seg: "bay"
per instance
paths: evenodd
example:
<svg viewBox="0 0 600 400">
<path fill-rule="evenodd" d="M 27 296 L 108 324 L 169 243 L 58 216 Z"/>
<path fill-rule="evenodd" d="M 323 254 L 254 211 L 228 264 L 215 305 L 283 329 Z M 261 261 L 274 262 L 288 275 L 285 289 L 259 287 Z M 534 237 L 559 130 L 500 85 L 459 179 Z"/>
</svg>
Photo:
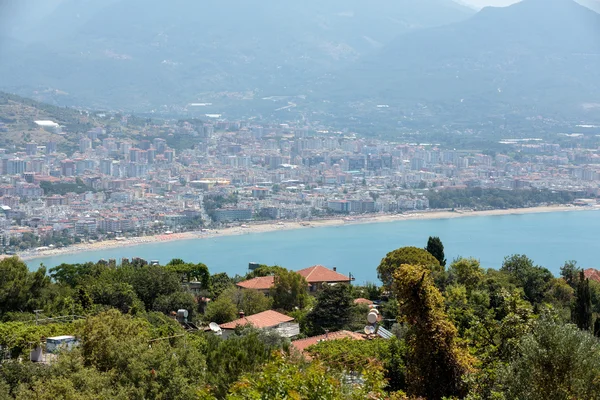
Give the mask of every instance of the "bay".
<svg viewBox="0 0 600 400">
<path fill-rule="evenodd" d="M 63 263 L 78 263 L 103 259 L 116 259 L 138 257 L 165 263 L 174 258 L 181 258 L 187 261 L 205 263 L 212 273 L 225 272 L 231 275 L 248 273 L 248 262 L 282 266 L 296 270 L 319 264 L 330 268 L 337 267 L 338 272 L 353 275 L 356 279 L 355 284 L 377 281 L 376 267 L 387 253 L 399 247 L 408 246 L 424 247 L 429 236 L 439 236 L 443 241 L 448 262 L 459 256 L 477 258 L 485 268 L 499 268 L 505 256 L 513 254 L 527 254 L 536 264 L 549 268 L 557 277 L 561 265 L 567 260 L 577 260 L 579 265 L 585 268 L 598 268 L 598 240 L 600 236 L 600 210 L 504 215 L 500 216 L 480 216 L 446 219 L 396 221 L 387 223 L 360 224 L 281 231 L 147 244 L 34 259 L 27 261 L 30 268 L 37 268 L 41 263 L 50 268 Z"/>
</svg>

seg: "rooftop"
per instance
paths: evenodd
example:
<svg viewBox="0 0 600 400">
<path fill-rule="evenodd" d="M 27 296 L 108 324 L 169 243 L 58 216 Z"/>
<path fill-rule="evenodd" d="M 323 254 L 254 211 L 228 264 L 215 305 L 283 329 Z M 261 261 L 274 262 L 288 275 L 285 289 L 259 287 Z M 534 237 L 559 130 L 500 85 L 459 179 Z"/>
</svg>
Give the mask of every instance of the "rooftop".
<svg viewBox="0 0 600 400">
<path fill-rule="evenodd" d="M 252 279 L 237 283 L 237 286 L 243 288 L 247 289 L 262 290 L 266 290 L 271 288 L 274 284 L 274 276 L 267 276 L 263 277 L 257 277 Z"/>
<path fill-rule="evenodd" d="M 309 347 L 322 341 L 336 340 L 340 339 L 349 338 L 355 340 L 366 340 L 363 334 L 353 332 L 345 330 L 341 330 L 343 331 L 332 332 L 322 335 L 292 341 L 292 346 L 299 351 L 303 352 Z"/>
<path fill-rule="evenodd" d="M 297 272 L 304 277 L 305 277 L 308 283 L 335 282 L 351 282 L 350 278 L 344 275 L 320 265 L 316 265 L 311 267 L 303 269 Z"/>
<path fill-rule="evenodd" d="M 272 310 L 268 310 L 263 312 L 242 318 L 220 325 L 221 329 L 235 329 L 236 327 L 250 324 L 259 329 L 274 327 L 284 323 L 294 321 L 294 318 L 288 316 Z"/>
</svg>

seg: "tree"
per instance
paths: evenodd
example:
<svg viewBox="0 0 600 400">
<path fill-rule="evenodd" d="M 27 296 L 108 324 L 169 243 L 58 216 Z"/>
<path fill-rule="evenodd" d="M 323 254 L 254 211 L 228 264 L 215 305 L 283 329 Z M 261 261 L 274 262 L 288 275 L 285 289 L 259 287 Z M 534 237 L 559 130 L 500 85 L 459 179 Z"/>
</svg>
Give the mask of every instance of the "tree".
<svg viewBox="0 0 600 400">
<path fill-rule="evenodd" d="M 206 348 L 207 372 L 207 383 L 213 388 L 213 394 L 218 398 L 224 398 L 231 385 L 243 374 L 257 372 L 263 364 L 273 359 L 276 351 L 289 351 L 289 341 L 272 332 L 263 331 L 250 327 L 245 327 L 237 333 L 224 340 L 213 335 L 209 336 Z"/>
<path fill-rule="evenodd" d="M 573 260 L 569 261 L 566 261 L 563 266 L 561 266 L 560 270 L 560 274 L 562 278 L 566 281 L 566 283 L 574 289 L 577 287 L 579 280 L 579 274 L 581 269 L 577 267 L 577 262 Z"/>
<path fill-rule="evenodd" d="M 449 268 L 449 281 L 456 284 L 464 285 L 469 292 L 480 286 L 483 282 L 484 276 L 484 272 L 478 260 L 471 258 L 459 258 L 452 262 Z"/>
<path fill-rule="evenodd" d="M 378 277 L 388 289 L 390 289 L 394 280 L 393 277 L 394 272 L 403 264 L 417 265 L 426 267 L 434 271 L 440 271 L 443 269 L 437 259 L 427 251 L 423 249 L 415 247 L 402 247 L 387 254 L 377 268 Z"/>
<path fill-rule="evenodd" d="M 425 249 L 427 251 L 437 259 L 442 267 L 446 267 L 446 261 L 444 253 L 444 247 L 439 237 L 431 237 L 430 235 L 427 245 Z"/>
<path fill-rule="evenodd" d="M 229 299 L 235 306 L 237 312 L 242 311 L 247 315 L 251 315 L 268 310 L 272 307 L 272 300 L 259 291 L 248 289 L 242 289 L 231 287 L 222 293 L 217 300 L 218 302 L 222 299 Z"/>
<path fill-rule="evenodd" d="M 307 280 L 302 276 L 296 272 L 285 270 L 281 270 L 276 273 L 274 280 L 274 284 L 271 290 L 271 296 L 273 299 L 273 307 L 276 309 L 281 309 L 287 311 L 292 311 L 295 309 L 303 309 L 307 304 L 309 296 L 307 292 L 308 284 Z"/>
<path fill-rule="evenodd" d="M 529 400 L 568 399 L 597 399 L 600 391 L 600 382 L 597 378 L 600 374 L 600 346 L 597 339 L 587 332 L 579 330 L 573 325 L 559 323 L 549 316 L 545 316 L 540 319 L 532 333 L 525 336 L 519 341 L 519 355 L 501 373 L 499 390 L 505 393 L 506 398 Z"/>
<path fill-rule="evenodd" d="M 375 361 L 383 367 L 383 371 L 388 383 L 386 389 L 392 392 L 406 389 L 405 377 L 406 369 L 406 346 L 403 340 L 393 337 L 388 340 L 377 340 L 359 341 L 347 338 L 335 340 L 323 341 L 309 347 L 306 351 L 312 358 L 320 361 L 328 367 L 338 370 L 339 372 L 364 373 L 373 366 Z"/>
<path fill-rule="evenodd" d="M 193 295 L 186 292 L 175 292 L 170 294 L 161 296 L 156 299 L 153 306 L 154 310 L 167 314 L 171 312 L 175 312 L 181 309 L 185 309 L 189 312 L 188 321 L 194 318 L 197 307 Z"/>
<path fill-rule="evenodd" d="M 579 276 L 579 280 L 577 287 L 574 306 L 572 312 L 572 320 L 577 326 L 581 330 L 589 331 L 592 327 L 592 305 L 589 279 L 586 279 L 583 271 L 580 271 Z"/>
<path fill-rule="evenodd" d="M 205 264 L 201 263 L 196 264 L 192 263 L 186 263 L 180 259 L 173 259 L 166 265 L 166 269 L 180 275 L 182 282 L 190 282 L 194 280 L 201 282 L 201 283 L 204 288 L 208 288 L 209 285 L 210 275 L 208 268 Z"/>
<path fill-rule="evenodd" d="M 127 280 L 131 285 L 142 302 L 144 303 L 146 310 L 152 310 L 156 299 L 161 296 L 165 295 L 169 295 L 183 290 L 180 283 L 180 278 L 177 273 L 168 270 L 160 266 L 153 266 L 148 265 L 135 268 L 134 266 Z"/>
<path fill-rule="evenodd" d="M 464 396 L 466 391 L 462 380 L 463 376 L 472 370 L 473 359 L 466 350 L 457 344 L 457 330 L 445 313 L 443 296 L 433 283 L 432 274 L 426 267 L 404 264 L 394 273 L 395 285 L 395 294 L 400 304 L 400 309 L 402 317 L 409 326 L 407 337 L 408 352 L 407 375 L 408 388 L 409 394 L 435 400 L 445 397 L 458 396 Z"/>
<path fill-rule="evenodd" d="M 44 289 L 49 286 L 50 281 L 46 274 L 46 269 L 42 266 L 35 272 L 29 272 L 27 265 L 17 257 L 11 257 L 0 260 L 0 315 L 12 311 L 31 312 L 41 306 L 43 302 L 42 295 Z"/>
<path fill-rule="evenodd" d="M 335 285 L 324 285 L 322 290 L 318 295 L 316 304 L 307 316 L 306 320 L 311 334 L 316 335 L 322 334 L 328 331 L 336 331 L 346 329 L 352 320 L 352 311 L 355 306 L 354 304 L 350 286 L 341 284 Z"/>
<path fill-rule="evenodd" d="M 229 288 L 234 286 L 233 280 L 225 273 L 218 273 L 210 276 L 209 282 L 210 292 L 210 296 L 214 299 L 220 296 L 223 291 Z"/>
<path fill-rule="evenodd" d="M 532 260 L 525 255 L 515 255 L 506 257 L 500 270 L 511 277 L 512 282 L 523 288 L 524 293 L 527 299 L 533 304 L 540 304 L 544 297 L 545 293 L 548 289 L 551 282 L 554 278 L 551 272 L 545 268 L 534 265 Z"/>
<path fill-rule="evenodd" d="M 237 317 L 239 311 L 236 305 L 232 300 L 232 299 L 226 296 L 221 296 L 213 301 L 209 302 L 206 308 L 204 319 L 207 322 L 214 322 L 218 324 L 229 322 L 233 320 Z"/>
<path fill-rule="evenodd" d="M 265 365 L 258 373 L 246 375 L 232 387 L 228 400 L 241 400 L 262 399 L 267 400 L 290 399 L 323 400 L 349 400 L 376 399 L 383 398 L 385 382 L 380 365 L 374 365 L 360 375 L 363 385 L 351 385 L 341 372 L 331 371 L 328 366 L 317 361 L 309 363 L 300 363 L 284 356 L 279 356 L 273 361 Z"/>
</svg>

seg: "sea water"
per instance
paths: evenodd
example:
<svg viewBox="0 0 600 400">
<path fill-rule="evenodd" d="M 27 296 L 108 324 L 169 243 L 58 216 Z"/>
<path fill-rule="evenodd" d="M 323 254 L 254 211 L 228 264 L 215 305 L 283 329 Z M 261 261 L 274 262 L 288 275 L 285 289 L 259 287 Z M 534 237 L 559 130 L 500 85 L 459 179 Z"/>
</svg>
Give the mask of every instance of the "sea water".
<svg viewBox="0 0 600 400">
<path fill-rule="evenodd" d="M 448 219 L 412 220 L 366 224 L 351 224 L 340 226 L 302 229 L 155 243 L 34 259 L 27 262 L 30 268 L 37 268 L 41 263 L 50 268 L 59 264 L 138 257 L 165 263 L 174 258 L 180 258 L 190 262 L 204 262 L 212 273 L 225 272 L 232 276 L 247 274 L 249 262 L 272 265 L 277 265 L 296 270 L 319 264 L 331 268 L 336 267 L 338 272 L 355 277 L 355 284 L 377 281 L 376 267 L 387 252 L 403 246 L 424 247 L 429 236 L 439 236 L 444 244 L 448 262 L 457 257 L 473 257 L 479 260 L 484 268 L 499 268 L 505 256 L 513 254 L 526 254 L 538 265 L 546 267 L 558 276 L 561 266 L 567 260 L 576 260 L 580 266 L 587 268 L 599 268 L 600 210 L 505 215 L 499 216 L 478 216 Z"/>
</svg>

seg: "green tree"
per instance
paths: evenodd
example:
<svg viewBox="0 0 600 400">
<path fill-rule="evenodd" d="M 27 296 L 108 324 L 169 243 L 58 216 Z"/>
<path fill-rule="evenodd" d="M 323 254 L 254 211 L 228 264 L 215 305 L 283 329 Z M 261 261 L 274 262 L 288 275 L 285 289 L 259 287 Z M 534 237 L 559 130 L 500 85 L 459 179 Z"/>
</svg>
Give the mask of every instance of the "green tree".
<svg viewBox="0 0 600 400">
<path fill-rule="evenodd" d="M 173 259 L 166 265 L 166 269 L 180 275 L 182 282 L 187 282 L 196 281 L 201 282 L 203 288 L 209 288 L 210 274 L 208 268 L 205 264 L 201 263 L 196 264 L 192 263 L 186 263 L 180 259 Z"/>
<path fill-rule="evenodd" d="M 545 293 L 548 289 L 551 282 L 554 278 L 551 272 L 545 268 L 534 265 L 532 260 L 524 255 L 514 255 L 506 257 L 500 270 L 511 277 L 511 281 L 522 288 L 527 299 L 533 304 L 539 304 L 544 299 Z"/>
<path fill-rule="evenodd" d="M 11 257 L 0 260 L 0 316 L 5 313 L 13 311 L 32 312 L 33 310 L 43 306 L 43 301 L 42 296 L 44 289 L 48 287 L 50 283 L 49 279 L 46 275 L 46 269 L 42 266 L 35 272 L 29 272 L 27 265 L 17 257 Z"/>
<path fill-rule="evenodd" d="M 280 356 L 273 361 L 265 365 L 260 372 L 246 375 L 232 387 L 228 400 L 245 400 L 262 399 L 267 400 L 290 399 L 321 400 L 355 400 L 383 398 L 385 382 L 380 366 L 376 365 L 371 366 L 365 373 L 360 376 L 364 383 L 360 385 L 349 384 L 341 372 L 332 371 L 324 364 L 314 361 L 310 363 L 300 363 L 286 357 Z"/>
<path fill-rule="evenodd" d="M 407 337 L 408 352 L 407 373 L 408 390 L 410 394 L 434 400 L 452 396 L 464 396 L 466 392 L 462 377 L 472 370 L 473 359 L 466 350 L 458 345 L 456 328 L 449 319 L 444 310 L 444 301 L 440 292 L 434 285 L 431 271 L 425 267 L 404 264 L 394 273 L 395 285 L 395 293 L 400 305 L 401 314 L 404 320 L 409 326 Z"/>
<path fill-rule="evenodd" d="M 282 338 L 275 333 L 262 331 L 251 327 L 246 327 L 225 340 L 213 335 L 209 336 L 206 348 L 207 370 L 207 382 L 213 389 L 213 393 L 218 398 L 224 398 L 229 388 L 242 374 L 258 372 L 262 365 L 273 359 L 276 351 L 289 352 L 289 340 Z"/>
<path fill-rule="evenodd" d="M 247 315 L 251 315 L 268 310 L 272 307 L 272 300 L 260 292 L 255 290 L 247 289 L 240 289 L 232 287 L 224 291 L 217 300 L 228 299 L 235 305 L 237 312 L 242 311 Z"/>
<path fill-rule="evenodd" d="M 592 327 L 592 305 L 589 279 L 586 279 L 583 271 L 580 271 L 579 276 L 579 280 L 577 287 L 574 304 L 572 312 L 572 320 L 577 326 L 581 330 L 589 331 Z"/>
<path fill-rule="evenodd" d="M 579 274 L 581 270 L 577 265 L 577 262 L 573 260 L 569 261 L 566 261 L 563 266 L 561 266 L 560 270 L 560 274 L 562 278 L 566 281 L 566 283 L 574 289 L 577 287 L 579 280 Z"/>
<path fill-rule="evenodd" d="M 484 277 L 484 272 L 478 260 L 471 258 L 458 258 L 451 263 L 448 273 L 450 282 L 464 285 L 469 292 L 479 287 L 483 283 Z"/>
<path fill-rule="evenodd" d="M 329 331 L 335 331 L 347 329 L 352 320 L 352 312 L 355 307 L 353 300 L 351 287 L 347 285 L 340 284 L 336 285 L 324 285 L 322 290 L 318 295 L 316 304 L 306 317 L 309 331 L 313 335 L 319 335 Z"/>
<path fill-rule="evenodd" d="M 406 264 L 423 266 L 429 268 L 433 271 L 439 271 L 443 270 L 438 260 L 427 251 L 421 248 L 413 247 L 402 247 L 387 254 L 377 268 L 378 277 L 388 289 L 391 288 L 393 281 L 393 274 L 401 265 Z"/>
<path fill-rule="evenodd" d="M 436 258 L 441 266 L 444 267 L 446 266 L 446 261 L 444 253 L 444 247 L 442 242 L 439 237 L 432 237 L 430 236 L 428 240 L 427 245 L 425 249 L 427 251 Z"/>
<path fill-rule="evenodd" d="M 279 309 L 287 311 L 292 311 L 295 309 L 303 309 L 307 304 L 309 295 L 307 294 L 308 283 L 305 278 L 296 272 L 285 270 L 281 270 L 276 273 L 274 280 L 274 284 L 271 290 L 271 296 L 273 299 L 273 306 L 275 309 Z"/>
<path fill-rule="evenodd" d="M 192 320 L 195 315 L 197 307 L 194 297 L 192 294 L 185 292 L 175 292 L 170 294 L 161 296 L 156 299 L 153 306 L 154 310 L 167 314 L 171 312 L 175 312 L 181 309 L 186 309 L 189 313 L 188 320 Z"/>
<path fill-rule="evenodd" d="M 403 340 L 394 337 L 388 340 L 375 340 L 359 341 L 346 338 L 335 340 L 323 341 L 309 347 L 306 351 L 312 358 L 320 361 L 329 368 L 333 368 L 341 372 L 349 372 L 362 374 L 372 367 L 375 361 L 383 367 L 384 375 L 388 383 L 386 389 L 391 392 L 405 390 L 406 356 L 406 346 Z"/>
<path fill-rule="evenodd" d="M 597 339 L 588 333 L 577 329 L 574 325 L 562 324 L 547 316 L 540 319 L 532 333 L 525 336 L 519 343 L 519 355 L 504 369 L 500 379 L 500 390 L 505 393 L 506 398 L 512 399 L 535 400 L 558 399 L 598 399 L 600 391 L 600 346 Z"/>
<path fill-rule="evenodd" d="M 230 297 L 226 296 L 220 296 L 216 300 L 209 302 L 206 308 L 204 319 L 207 322 L 213 322 L 220 324 L 232 321 L 236 319 L 238 315 L 239 310 L 236 305 Z"/>
<path fill-rule="evenodd" d="M 211 298 L 215 299 L 220 296 L 221 293 L 227 289 L 234 286 L 233 280 L 225 273 L 218 273 L 210 276 L 209 283 L 210 290 L 209 290 Z"/>
</svg>

